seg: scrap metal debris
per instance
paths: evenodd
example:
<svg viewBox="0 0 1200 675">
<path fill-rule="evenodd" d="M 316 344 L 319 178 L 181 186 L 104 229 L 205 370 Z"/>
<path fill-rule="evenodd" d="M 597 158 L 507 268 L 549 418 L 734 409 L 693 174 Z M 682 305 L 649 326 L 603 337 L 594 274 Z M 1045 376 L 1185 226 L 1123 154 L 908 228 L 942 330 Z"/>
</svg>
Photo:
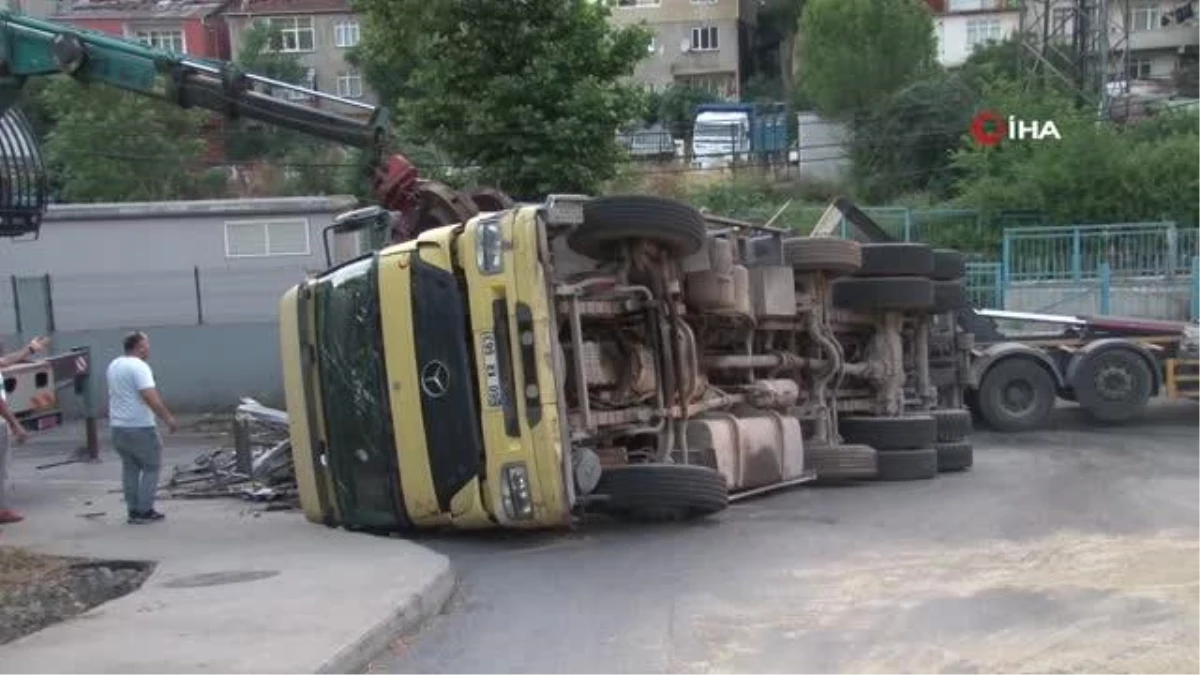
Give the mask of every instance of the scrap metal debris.
<svg viewBox="0 0 1200 675">
<path fill-rule="evenodd" d="M 294 507 L 297 499 L 295 478 L 288 432 L 288 418 L 286 412 L 264 406 L 250 398 L 243 398 L 236 411 L 232 426 L 233 447 L 223 447 L 201 454 L 190 464 L 176 466 L 172 475 L 160 489 L 170 498 L 196 499 L 203 498 L 238 497 L 248 501 L 272 503 L 272 510 L 290 505 Z"/>
</svg>

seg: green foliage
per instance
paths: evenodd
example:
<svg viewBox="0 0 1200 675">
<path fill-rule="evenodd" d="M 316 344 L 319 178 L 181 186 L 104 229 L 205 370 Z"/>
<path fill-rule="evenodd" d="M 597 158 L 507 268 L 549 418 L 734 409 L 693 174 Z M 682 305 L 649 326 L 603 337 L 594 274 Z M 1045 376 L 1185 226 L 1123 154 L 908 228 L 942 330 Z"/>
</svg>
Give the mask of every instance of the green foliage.
<svg viewBox="0 0 1200 675">
<path fill-rule="evenodd" d="M 208 114 L 182 109 L 167 103 L 108 88 L 82 86 L 69 78 L 55 78 L 43 93 L 43 101 L 48 108 L 55 111 L 56 122 L 44 145 L 48 168 L 60 186 L 62 199 L 75 202 L 163 200 L 207 197 L 213 183 L 195 180 L 205 147 L 201 131 Z"/>
<path fill-rule="evenodd" d="M 461 0 L 452 4 L 421 0 L 361 0 L 356 8 L 366 16 L 362 54 L 378 63 L 391 62 L 410 70 L 404 84 L 418 95 L 398 102 L 397 115 L 413 132 L 448 153 L 458 166 L 478 166 L 484 180 L 519 197 L 533 198 L 551 191 L 591 191 L 614 175 L 623 155 L 614 137 L 618 128 L 637 117 L 641 103 L 639 90 L 625 81 L 646 54 L 650 36 L 641 27 L 617 28 L 609 23 L 605 5 L 581 0 L 529 0 L 519 3 L 498 3 L 493 0 Z"/>
<path fill-rule="evenodd" d="M 880 100 L 875 107 L 855 117 L 851 126 L 850 155 L 852 162 L 852 179 L 859 194 L 872 203 L 883 203 L 903 193 L 925 191 L 944 197 L 948 196 L 953 180 L 949 165 L 950 154 L 959 146 L 969 129 L 976 99 L 970 88 L 958 75 L 938 73 L 914 83 Z"/>
<path fill-rule="evenodd" d="M 1050 92 L 1025 93 L 1016 83 L 1001 82 L 989 89 L 984 102 L 987 106 L 1025 120 L 1053 120 L 1063 139 L 1004 141 L 993 149 L 969 145 L 955 153 L 954 164 L 961 172 L 958 203 L 982 210 L 986 218 L 1008 209 L 1036 209 L 1046 213 L 1051 223 L 1104 223 L 1167 219 L 1189 224 L 1200 222 L 1196 165 L 1200 137 L 1196 115 L 1167 116 L 1123 128 L 1096 121 L 1092 112 L 1074 107 L 1069 95 Z"/>
<path fill-rule="evenodd" d="M 760 0 L 756 25 L 751 37 L 743 99 L 750 101 L 772 102 L 787 101 L 794 96 L 793 52 L 801 14 L 806 0 Z"/>
<path fill-rule="evenodd" d="M 266 160 L 280 161 L 292 153 L 312 153 L 312 146 L 321 142 L 293 131 L 269 126 L 259 122 L 244 120 L 224 122 L 227 130 L 225 149 L 228 159 L 238 162 Z M 271 46 L 280 40 L 280 31 L 270 29 L 266 23 L 251 23 L 243 33 L 242 42 L 238 51 L 237 65 L 245 71 L 292 84 L 301 84 L 307 70 L 294 54 L 282 53 L 273 50 Z"/>
<path fill-rule="evenodd" d="M 832 119 L 847 119 L 874 106 L 879 100 L 923 76 L 936 65 L 936 40 L 932 15 L 924 0 L 809 0 L 804 6 L 796 55 L 800 84 L 822 116 Z"/>
<path fill-rule="evenodd" d="M 657 92 L 652 92 L 647 96 L 645 122 L 649 124 L 660 123 L 676 138 L 690 138 L 696 106 L 721 100 L 718 96 L 705 89 L 684 84 L 676 84 Z"/>
</svg>

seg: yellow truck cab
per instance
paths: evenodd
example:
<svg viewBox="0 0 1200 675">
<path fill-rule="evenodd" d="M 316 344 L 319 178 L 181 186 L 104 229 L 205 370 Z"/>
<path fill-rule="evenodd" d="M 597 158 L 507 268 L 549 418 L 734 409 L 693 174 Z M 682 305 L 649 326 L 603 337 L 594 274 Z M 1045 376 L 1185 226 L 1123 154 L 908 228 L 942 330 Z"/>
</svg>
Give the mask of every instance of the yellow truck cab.
<svg viewBox="0 0 1200 675">
<path fill-rule="evenodd" d="M 391 531 L 435 527 L 551 527 L 569 524 L 573 505 L 552 362 L 555 334 L 550 323 L 549 284 L 542 271 L 539 247 L 545 245 L 537 206 L 526 206 L 503 212 L 482 214 L 464 224 L 426 231 L 417 239 L 385 248 L 331 270 L 286 293 L 281 302 L 281 344 L 294 459 L 302 506 L 310 521 Z"/>
</svg>

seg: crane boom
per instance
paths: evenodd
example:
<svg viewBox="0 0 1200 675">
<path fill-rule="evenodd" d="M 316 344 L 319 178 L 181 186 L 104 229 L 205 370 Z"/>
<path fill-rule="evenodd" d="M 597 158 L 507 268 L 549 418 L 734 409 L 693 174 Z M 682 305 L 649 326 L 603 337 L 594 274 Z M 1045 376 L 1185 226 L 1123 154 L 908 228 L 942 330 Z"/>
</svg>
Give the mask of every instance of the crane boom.
<svg viewBox="0 0 1200 675">
<path fill-rule="evenodd" d="M 31 174 L 43 171 L 39 148 L 26 120 L 15 104 L 27 79 L 65 73 L 80 82 L 109 86 L 186 107 L 208 110 L 230 119 L 250 119 L 364 150 L 364 177 L 382 208 L 396 212 L 392 241 L 410 237 L 428 227 L 462 220 L 480 211 L 469 195 L 462 195 L 439 183 L 419 180 L 415 167 L 402 155 L 387 153 L 391 136 L 387 109 L 244 72 L 233 63 L 188 57 L 94 31 L 30 17 L 0 9 L 0 192 L 0 236 L 17 236 L 38 232 L 45 203 L 45 179 L 31 179 Z M 361 117 L 290 101 L 272 94 L 281 90 L 298 92 L 308 97 L 357 109 L 367 115 Z M 512 203 L 501 193 L 483 191 L 491 203 Z"/>
</svg>

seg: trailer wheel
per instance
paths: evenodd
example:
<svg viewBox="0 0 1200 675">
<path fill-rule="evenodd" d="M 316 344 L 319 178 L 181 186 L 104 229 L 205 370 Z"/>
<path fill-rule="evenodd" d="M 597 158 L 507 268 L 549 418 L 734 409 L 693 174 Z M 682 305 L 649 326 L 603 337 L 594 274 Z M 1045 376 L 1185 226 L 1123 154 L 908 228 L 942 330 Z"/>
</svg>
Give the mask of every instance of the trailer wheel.
<svg viewBox="0 0 1200 675">
<path fill-rule="evenodd" d="M 857 241 L 827 237 L 799 237 L 783 240 L 785 258 L 796 272 L 821 272 L 840 275 L 853 273 L 859 270 L 862 264 L 861 246 Z"/>
<path fill-rule="evenodd" d="M 584 221 L 568 236 L 568 246 L 576 252 L 597 260 L 608 260 L 618 256 L 621 242 L 638 239 L 654 241 L 679 257 L 686 257 L 700 251 L 705 242 L 707 227 L 704 217 L 694 208 L 678 201 L 659 197 L 639 195 L 616 195 L 594 199 L 584 203 L 583 209 Z"/>
<path fill-rule="evenodd" d="M 968 306 L 968 300 L 965 285 L 960 281 L 934 281 L 933 286 L 934 301 L 930 313 L 940 314 L 958 310 Z"/>
<path fill-rule="evenodd" d="M 1103 423 L 1123 422 L 1138 414 L 1149 400 L 1153 386 L 1153 375 L 1145 360 L 1139 355 L 1125 348 L 1114 348 L 1100 351 L 1087 355 L 1075 375 L 1072 384 L 1075 396 L 1086 415 L 1095 421 Z"/>
<path fill-rule="evenodd" d="M 929 447 L 936 441 L 937 425 L 933 417 L 926 415 L 915 415 L 898 417 L 844 417 L 839 420 L 839 433 L 847 443 L 867 445 L 880 451 L 893 450 L 904 450 Z"/>
<path fill-rule="evenodd" d="M 856 275 L 866 277 L 890 277 L 909 276 L 930 277 L 934 270 L 934 258 L 933 249 L 926 244 L 914 243 L 873 243 L 861 245 L 862 265 Z"/>
<path fill-rule="evenodd" d="M 952 281 L 962 279 L 966 274 L 966 258 L 961 252 L 950 249 L 934 249 L 933 254 L 933 271 L 930 278 L 939 281 Z"/>
<path fill-rule="evenodd" d="M 728 506 L 728 487 L 725 477 L 714 469 L 697 465 L 653 464 L 632 464 L 623 466 L 605 468 L 592 495 L 601 495 L 607 498 L 600 502 L 599 511 L 618 518 L 650 522 L 694 519 L 718 513 Z"/>
<path fill-rule="evenodd" d="M 878 464 L 879 468 L 877 479 L 881 481 L 903 481 L 931 479 L 938 475 L 938 454 L 936 449 L 932 447 L 916 449 L 879 451 L 878 456 Z"/>
<path fill-rule="evenodd" d="M 933 284 L 929 279 L 918 277 L 888 277 L 866 278 L 851 277 L 835 280 L 831 285 L 831 294 L 832 304 L 839 308 L 858 311 L 893 310 L 903 311 L 916 310 L 928 310 L 934 303 Z"/>
<path fill-rule="evenodd" d="M 930 411 L 930 416 L 936 420 L 937 436 L 936 441 L 941 442 L 956 442 L 968 437 L 973 430 L 972 418 L 969 410 L 947 408 L 945 409 L 937 409 Z"/>
<path fill-rule="evenodd" d="M 989 368 L 980 383 L 974 400 L 979 415 L 987 424 L 997 430 L 1010 432 L 1031 430 L 1041 425 L 1054 406 L 1056 395 L 1056 387 L 1051 375 L 1039 364 L 1028 358 L 1007 358 Z"/>
<path fill-rule="evenodd" d="M 964 471 L 973 465 L 973 445 L 966 442 L 946 442 L 935 445 L 939 472 L 953 472 Z"/>
</svg>

